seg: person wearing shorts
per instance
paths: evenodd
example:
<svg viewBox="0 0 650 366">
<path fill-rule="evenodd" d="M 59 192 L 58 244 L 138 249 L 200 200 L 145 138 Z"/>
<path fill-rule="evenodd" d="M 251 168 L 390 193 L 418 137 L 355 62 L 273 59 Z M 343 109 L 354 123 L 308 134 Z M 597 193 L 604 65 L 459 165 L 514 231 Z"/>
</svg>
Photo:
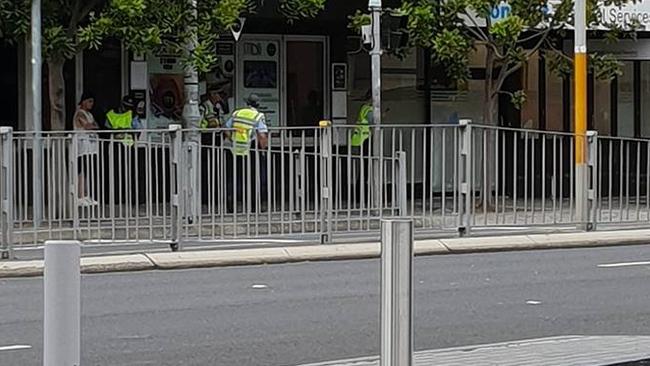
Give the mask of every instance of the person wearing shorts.
<svg viewBox="0 0 650 366">
<path fill-rule="evenodd" d="M 99 150 L 98 137 L 96 133 L 92 133 L 89 131 L 97 131 L 99 127 L 94 118 L 91 112 L 94 105 L 94 98 L 92 94 L 88 93 L 83 93 L 77 109 L 73 118 L 74 131 L 77 131 L 77 153 L 78 195 L 78 204 L 81 206 L 90 206 L 99 204 L 89 194 L 89 184 L 88 179 L 91 173 L 91 168 L 94 164 L 95 158 Z"/>
</svg>

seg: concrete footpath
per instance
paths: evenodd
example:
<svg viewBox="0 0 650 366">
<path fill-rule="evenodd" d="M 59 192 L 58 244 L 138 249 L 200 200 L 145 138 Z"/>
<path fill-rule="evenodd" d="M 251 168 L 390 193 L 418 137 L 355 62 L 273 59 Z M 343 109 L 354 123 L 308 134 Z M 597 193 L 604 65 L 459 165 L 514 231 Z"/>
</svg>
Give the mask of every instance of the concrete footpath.
<svg viewBox="0 0 650 366">
<path fill-rule="evenodd" d="M 123 255 L 85 257 L 81 259 L 81 273 L 98 273 L 218 267 L 317 261 L 347 260 L 377 258 L 380 254 L 380 243 L 356 243 L 354 244 L 339 244 L 224 250 L 219 249 L 162 253 L 143 253 Z M 415 255 L 434 255 L 506 251 L 593 247 L 624 245 L 640 245 L 650 243 L 650 230 L 620 230 L 577 233 L 518 235 L 486 237 L 456 238 L 415 241 Z M 0 278 L 41 276 L 43 272 L 43 260 L 30 260 L 28 261 L 10 261 L 0 262 Z"/>
</svg>

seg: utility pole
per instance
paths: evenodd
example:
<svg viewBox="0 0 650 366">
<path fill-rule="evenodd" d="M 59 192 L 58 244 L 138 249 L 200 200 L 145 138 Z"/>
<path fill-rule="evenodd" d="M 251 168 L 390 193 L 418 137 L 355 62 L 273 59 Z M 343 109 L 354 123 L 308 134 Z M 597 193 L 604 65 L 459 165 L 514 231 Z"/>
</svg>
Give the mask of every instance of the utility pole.
<svg viewBox="0 0 650 366">
<path fill-rule="evenodd" d="M 382 115 L 381 110 L 381 58 L 382 54 L 381 35 L 381 22 L 382 4 L 381 0 L 369 0 L 369 7 L 372 17 L 372 50 L 370 51 L 371 61 L 371 73 L 373 112 L 372 155 L 371 153 L 372 161 L 371 165 L 373 173 L 373 203 L 375 208 L 379 209 L 382 195 L 380 191 L 381 187 L 380 183 L 382 180 L 380 176 L 380 155 L 382 141 L 380 128 Z"/>
<path fill-rule="evenodd" d="M 184 91 L 185 101 L 183 109 L 182 116 L 185 128 L 191 130 L 188 134 L 189 151 L 188 172 L 189 170 L 190 187 L 198 187 L 198 165 L 200 134 L 199 130 L 201 117 L 199 109 L 199 87 L 198 72 L 194 66 L 187 66 L 185 69 L 184 82 Z M 196 211 L 196 201 L 195 197 L 198 193 L 191 190 L 186 190 L 188 207 L 182 209 L 189 209 L 185 216 L 189 218 L 193 218 Z M 187 54 L 191 55 L 194 51 L 198 43 L 198 31 L 196 25 L 192 24 L 191 29 L 190 36 L 187 40 Z M 196 22 L 197 18 L 197 0 L 188 0 L 192 7 L 193 17 Z"/>
<path fill-rule="evenodd" d="M 586 224 L 587 216 L 586 177 L 587 179 L 588 169 L 586 161 L 587 105 L 587 62 L 588 58 L 587 53 L 586 30 L 586 0 L 575 0 L 574 19 L 575 19 L 574 32 L 574 69 L 575 91 L 575 124 L 574 128 L 575 144 L 575 160 L 576 174 L 575 179 L 576 209 L 576 220 L 582 225 Z"/>
<path fill-rule="evenodd" d="M 42 81 L 41 28 L 41 0 L 32 0 L 31 7 L 31 58 L 30 62 L 31 80 L 31 98 L 28 98 L 31 103 L 28 107 L 26 113 L 30 113 L 31 117 L 34 136 L 32 148 L 32 158 L 33 200 L 32 204 L 33 208 L 33 219 L 35 227 L 39 227 L 43 218 L 42 207 L 43 196 L 42 171 L 42 145 L 41 141 L 42 123 L 42 90 L 41 85 Z"/>
</svg>

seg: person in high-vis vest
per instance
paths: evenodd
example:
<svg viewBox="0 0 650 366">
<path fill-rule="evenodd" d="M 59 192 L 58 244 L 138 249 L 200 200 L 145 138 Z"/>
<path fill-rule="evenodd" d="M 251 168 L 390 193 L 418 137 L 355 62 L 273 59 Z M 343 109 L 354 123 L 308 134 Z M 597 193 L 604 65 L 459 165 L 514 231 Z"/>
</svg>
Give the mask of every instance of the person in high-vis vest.
<svg viewBox="0 0 650 366">
<path fill-rule="evenodd" d="M 116 111 L 112 109 L 106 113 L 106 127 L 112 130 L 135 130 L 141 128 L 138 116 L 134 111 L 135 105 L 134 100 L 129 96 L 125 96 L 122 100 L 120 108 Z M 126 145 L 131 147 L 134 143 L 134 137 L 132 133 L 118 133 L 114 138 L 121 140 Z"/>
<path fill-rule="evenodd" d="M 359 157 L 360 161 L 354 165 L 355 191 L 353 196 L 359 203 L 362 199 L 362 191 L 361 186 L 366 184 L 370 179 L 369 175 L 369 159 L 371 152 L 371 147 L 369 142 L 370 132 L 370 125 L 374 123 L 372 100 L 371 95 L 371 91 L 367 91 L 363 103 L 360 108 L 355 125 L 350 137 L 349 145 L 352 150 L 352 154 Z M 365 195 L 367 199 L 368 194 L 366 189 Z"/>
<path fill-rule="evenodd" d="M 246 100 L 247 107 L 236 110 L 225 124 L 225 134 L 232 142 L 231 154 L 227 160 L 227 172 L 228 211 L 234 211 L 238 202 L 244 203 L 242 210 L 245 214 L 249 209 L 255 211 L 258 197 L 263 202 L 266 195 L 266 156 L 265 152 L 268 142 L 268 129 L 265 116 L 262 112 L 258 111 L 260 100 L 256 94 L 251 94 Z M 257 182 L 261 184 L 256 192 Z M 251 187 L 246 187 L 249 182 Z M 259 172 L 256 170 L 259 165 Z"/>
<path fill-rule="evenodd" d="M 222 120 L 223 116 L 228 113 L 228 109 L 220 94 L 220 90 L 215 87 L 211 87 L 205 97 L 205 99 L 199 106 L 202 118 L 200 124 L 200 129 L 213 129 L 221 127 L 223 126 Z"/>
<path fill-rule="evenodd" d="M 350 140 L 350 145 L 353 147 L 362 147 L 369 137 L 370 133 L 370 129 L 369 125 L 373 123 L 373 107 L 371 103 L 365 102 L 361 107 L 359 111 L 355 127 L 352 133 Z"/>
</svg>

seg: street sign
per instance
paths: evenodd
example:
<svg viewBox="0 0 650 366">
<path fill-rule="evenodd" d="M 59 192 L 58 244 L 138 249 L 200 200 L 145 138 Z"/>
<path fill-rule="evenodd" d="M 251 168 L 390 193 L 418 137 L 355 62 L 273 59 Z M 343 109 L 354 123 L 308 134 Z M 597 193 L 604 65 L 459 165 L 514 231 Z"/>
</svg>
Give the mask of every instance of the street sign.
<svg viewBox="0 0 650 366">
<path fill-rule="evenodd" d="M 380 0 L 369 0 L 368 5 L 370 8 L 377 7 L 382 7 L 382 1 Z"/>
<path fill-rule="evenodd" d="M 240 17 L 238 21 L 233 24 L 230 28 L 232 34 L 236 42 L 237 41 L 238 41 L 241 35 L 246 19 L 245 17 Z"/>
</svg>

